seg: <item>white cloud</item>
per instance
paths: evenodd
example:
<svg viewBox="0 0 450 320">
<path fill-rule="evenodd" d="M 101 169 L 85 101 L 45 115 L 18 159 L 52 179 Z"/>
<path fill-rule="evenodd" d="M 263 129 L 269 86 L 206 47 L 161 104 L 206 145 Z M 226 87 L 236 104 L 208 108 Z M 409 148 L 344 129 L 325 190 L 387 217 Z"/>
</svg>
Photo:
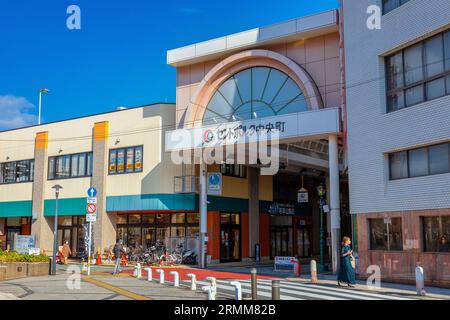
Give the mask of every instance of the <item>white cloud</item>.
<svg viewBox="0 0 450 320">
<path fill-rule="evenodd" d="M 29 113 L 31 109 L 36 107 L 25 98 L 12 95 L 0 95 L 0 131 L 33 125 L 37 123 L 37 116 Z"/>
</svg>

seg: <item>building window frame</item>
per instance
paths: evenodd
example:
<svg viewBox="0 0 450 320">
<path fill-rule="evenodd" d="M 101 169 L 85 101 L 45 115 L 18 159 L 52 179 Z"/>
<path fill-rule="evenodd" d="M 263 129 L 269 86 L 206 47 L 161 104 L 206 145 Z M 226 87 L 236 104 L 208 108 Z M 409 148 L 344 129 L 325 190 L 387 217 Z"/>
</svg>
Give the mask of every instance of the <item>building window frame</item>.
<svg viewBox="0 0 450 320">
<path fill-rule="evenodd" d="M 196 218 L 195 222 L 189 222 L 188 215 L 197 215 L 199 220 L 199 212 L 188 212 L 184 211 L 182 212 L 178 212 L 144 213 L 140 213 L 134 214 L 140 216 L 139 222 L 131 222 L 129 217 L 134 215 L 133 214 L 123 214 L 119 213 L 118 215 L 125 218 L 125 223 L 117 223 L 117 229 L 122 228 L 126 230 L 128 235 L 128 229 L 136 228 L 140 228 L 140 240 L 142 246 L 143 236 L 143 228 L 167 228 L 168 230 L 169 238 L 172 237 L 172 229 L 183 228 L 184 230 L 184 237 L 193 237 L 192 235 L 188 235 L 188 228 L 199 228 L 199 223 Z M 184 215 L 184 222 L 173 222 L 173 216 L 182 214 Z M 167 219 L 162 222 L 156 220 L 156 215 L 167 215 L 169 219 Z M 144 216 L 155 216 L 155 219 L 151 222 L 144 221 Z M 129 246 L 128 242 L 123 244 L 126 246 Z M 199 234 L 196 234 L 195 237 L 199 237 Z M 118 241 L 118 235 L 116 235 L 117 239 Z"/>
<path fill-rule="evenodd" d="M 390 0 L 381 0 L 382 6 L 382 14 L 384 15 L 396 9 L 410 1 L 412 0 L 392 0 L 390 1 L 395 1 L 395 3 L 391 9 L 387 10 L 386 7 L 386 2 Z"/>
<path fill-rule="evenodd" d="M 51 181 L 52 180 L 60 180 L 80 178 L 91 177 L 93 169 L 93 151 L 87 151 L 89 152 L 84 152 L 69 154 L 48 157 L 48 168 L 47 179 Z M 78 169 L 80 165 L 80 156 L 84 154 L 84 173 L 80 175 L 72 175 L 73 158 L 78 157 L 77 163 Z M 60 161 L 68 156 L 68 170 L 67 168 L 68 176 L 61 176 L 61 173 L 57 173 L 57 166 L 58 160 Z"/>
<path fill-rule="evenodd" d="M 443 222 L 443 218 L 448 219 L 450 224 L 450 216 L 448 215 L 438 216 L 440 215 L 431 215 L 429 216 L 421 216 L 420 219 L 422 245 L 423 252 L 428 253 L 439 253 L 450 254 L 450 243 L 449 245 L 450 237 L 450 227 L 447 227 L 446 232 L 444 232 Z M 439 230 L 436 239 L 431 239 L 432 242 L 437 241 L 433 244 L 430 245 L 435 248 L 428 248 L 427 240 L 427 236 L 429 236 L 426 231 L 426 221 L 430 219 L 436 219 L 437 225 Z M 439 241 L 444 237 L 447 243 L 444 245 L 440 244 Z M 429 224 L 431 229 L 433 229 L 432 225 L 432 221 L 431 220 Z M 432 234 L 436 231 L 431 230 Z M 441 246 L 445 246 L 445 250 L 443 247 Z M 430 235 L 433 236 L 433 234 Z"/>
<path fill-rule="evenodd" d="M 404 250 L 403 245 L 403 219 L 400 217 L 391 217 L 387 218 L 367 218 L 368 241 L 369 241 L 368 245 L 370 251 L 382 251 L 397 252 L 401 252 Z M 372 232 L 373 222 L 377 221 L 381 220 L 384 224 L 384 230 L 386 238 L 386 248 L 379 248 L 375 246 L 373 242 L 374 240 L 372 236 Z M 400 249 L 396 248 L 392 249 L 390 238 L 392 238 L 391 230 L 393 232 L 391 228 L 392 224 L 392 220 L 395 220 L 399 221 L 400 229 Z M 390 222 L 386 222 L 387 219 Z"/>
<path fill-rule="evenodd" d="M 450 29 L 449 29 L 397 51 L 385 57 L 384 61 L 385 69 L 386 107 L 386 113 L 390 113 L 429 101 L 441 98 L 450 95 L 450 68 L 448 60 L 445 56 L 450 56 L 450 52 L 445 52 L 449 49 L 446 46 L 446 40 L 450 41 Z M 405 51 L 419 45 L 421 46 L 421 62 L 422 79 L 406 84 L 405 57 Z M 427 77 L 427 44 L 435 37 L 441 37 L 442 53 L 442 59 L 443 71 L 441 72 Z M 399 54 L 401 54 L 401 75 L 402 85 L 391 88 L 390 83 L 391 78 L 396 75 L 389 69 L 390 64 L 390 60 Z M 432 82 L 443 80 L 443 94 L 439 96 L 431 97 L 427 89 Z M 407 91 L 421 86 L 421 93 L 422 99 L 408 104 L 407 101 Z M 398 97 L 399 93 L 402 98 L 402 103 L 400 107 L 392 105 L 392 99 L 397 96 Z"/>
<path fill-rule="evenodd" d="M 108 153 L 108 175 L 117 175 L 126 174 L 139 173 L 143 172 L 144 160 L 144 145 L 138 145 L 136 146 L 130 146 L 110 149 Z M 123 168 L 119 172 L 118 163 L 119 158 L 118 154 L 123 149 Z M 133 151 L 133 161 L 132 165 L 133 167 L 130 171 L 129 165 L 129 161 L 128 152 L 131 148 Z M 137 167 L 136 156 L 137 150 L 140 150 L 141 154 L 140 155 L 140 167 Z M 114 164 L 111 160 L 114 154 Z"/>
<path fill-rule="evenodd" d="M 4 185 L 22 183 L 26 183 L 33 182 L 34 180 L 35 160 L 33 159 L 27 159 L 23 160 L 19 160 L 11 161 L 0 163 L 0 185 Z M 19 181 L 18 171 L 19 173 L 18 167 L 20 163 L 27 163 L 27 176 L 26 180 L 23 180 Z M 5 182 L 6 176 L 6 172 L 5 172 L 7 164 L 8 165 L 12 165 L 14 168 L 14 180 L 16 181 L 11 181 Z"/>
<path fill-rule="evenodd" d="M 446 143 L 441 143 L 424 146 L 421 147 L 394 152 L 388 154 L 389 178 L 390 181 L 401 180 L 405 179 L 437 175 L 442 174 L 446 174 L 450 173 L 450 142 L 444 142 Z M 430 162 L 430 149 L 434 147 L 441 146 L 445 146 L 443 145 L 447 145 L 448 159 L 448 167 L 447 171 L 435 173 L 431 172 Z M 425 149 L 427 154 L 427 173 L 418 175 L 412 175 L 411 172 L 411 155 L 410 157 L 411 152 L 421 149 Z M 395 155 L 404 152 L 406 153 L 406 157 L 407 175 L 400 177 L 393 177 L 391 158 Z"/>
</svg>

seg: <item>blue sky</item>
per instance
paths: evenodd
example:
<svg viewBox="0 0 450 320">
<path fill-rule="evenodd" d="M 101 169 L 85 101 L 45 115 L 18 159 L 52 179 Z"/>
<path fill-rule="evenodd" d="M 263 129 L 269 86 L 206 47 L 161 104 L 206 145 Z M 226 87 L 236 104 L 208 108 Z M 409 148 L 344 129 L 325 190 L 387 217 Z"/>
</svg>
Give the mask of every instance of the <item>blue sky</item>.
<svg viewBox="0 0 450 320">
<path fill-rule="evenodd" d="M 337 7 L 339 0 L 271 0 L 183 1 L 129 0 L 125 1 L 111 0 L 44 0 L 36 1 L 14 0 L 2 0 L 0 14 L 0 33 L 2 44 L 0 52 L 0 130 L 34 124 L 37 120 L 38 89 L 44 87 L 52 90 L 43 99 L 43 121 L 48 122 L 113 110 L 118 106 L 135 106 L 164 101 L 175 102 L 175 68 L 166 65 L 166 50 L 249 29 Z M 66 28 L 67 6 L 77 4 L 81 10 L 81 30 L 70 30 Z"/>
</svg>

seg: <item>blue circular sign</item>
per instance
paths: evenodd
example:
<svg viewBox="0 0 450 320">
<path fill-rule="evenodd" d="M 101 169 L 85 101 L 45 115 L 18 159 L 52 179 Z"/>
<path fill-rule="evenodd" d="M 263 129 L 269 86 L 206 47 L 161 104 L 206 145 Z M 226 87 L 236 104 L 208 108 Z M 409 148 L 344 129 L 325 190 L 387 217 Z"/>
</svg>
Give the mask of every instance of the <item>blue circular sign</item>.
<svg viewBox="0 0 450 320">
<path fill-rule="evenodd" d="M 87 191 L 88 196 L 91 197 L 96 197 L 97 193 L 97 191 L 94 187 L 90 187 Z"/>
</svg>

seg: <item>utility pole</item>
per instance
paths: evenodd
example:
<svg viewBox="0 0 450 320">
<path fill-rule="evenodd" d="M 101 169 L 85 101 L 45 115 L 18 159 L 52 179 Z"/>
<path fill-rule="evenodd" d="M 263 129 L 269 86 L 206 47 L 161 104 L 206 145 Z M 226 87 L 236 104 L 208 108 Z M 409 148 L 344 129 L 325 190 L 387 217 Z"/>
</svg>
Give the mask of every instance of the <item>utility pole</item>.
<svg viewBox="0 0 450 320">
<path fill-rule="evenodd" d="M 55 206 L 54 227 L 54 235 L 53 252 L 52 271 L 52 275 L 56 275 L 56 254 L 58 249 L 57 242 L 57 236 L 58 228 L 57 230 L 58 224 L 58 205 L 59 193 L 62 188 L 63 190 L 63 187 L 57 184 L 51 188 L 55 190 Z"/>
<path fill-rule="evenodd" d="M 207 167 L 205 162 L 201 160 L 200 167 L 199 181 L 200 187 L 199 205 L 200 209 L 200 246 L 199 250 L 200 256 L 199 267 L 205 270 L 207 266 L 206 259 L 207 227 L 207 176 Z"/>
</svg>

